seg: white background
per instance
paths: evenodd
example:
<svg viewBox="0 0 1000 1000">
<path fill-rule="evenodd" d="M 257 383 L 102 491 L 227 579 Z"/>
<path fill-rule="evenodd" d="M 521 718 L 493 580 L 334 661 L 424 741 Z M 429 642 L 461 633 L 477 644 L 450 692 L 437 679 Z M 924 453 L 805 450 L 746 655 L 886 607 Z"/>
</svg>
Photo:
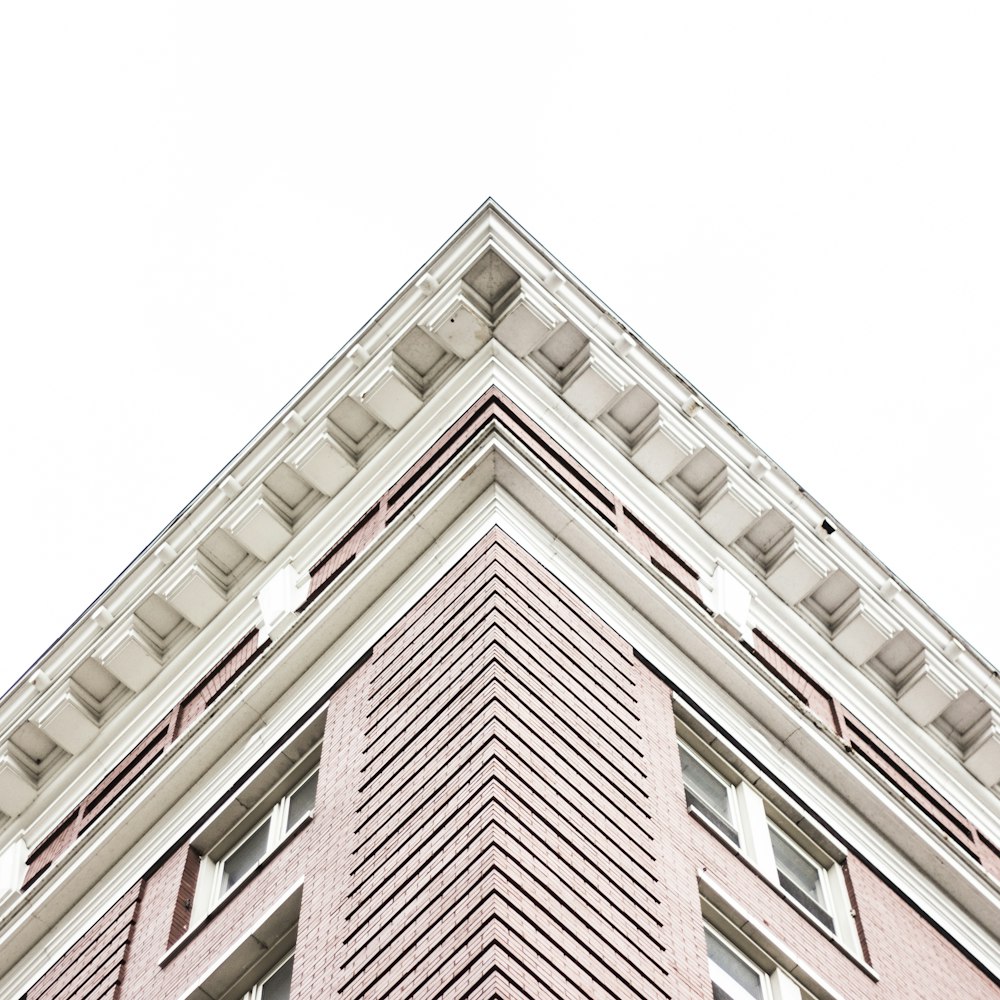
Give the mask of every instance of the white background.
<svg viewBox="0 0 1000 1000">
<path fill-rule="evenodd" d="M 219 469 L 488 195 L 507 209 L 972 644 L 993 657 L 1000 497 L 996 457 L 1000 249 L 1000 15 L 995 3 L 437 4 L 201 3 L 8 3 L 0 30 L 0 327 L 3 338 L 3 637 L 0 690 L 14 681 Z"/>
</svg>

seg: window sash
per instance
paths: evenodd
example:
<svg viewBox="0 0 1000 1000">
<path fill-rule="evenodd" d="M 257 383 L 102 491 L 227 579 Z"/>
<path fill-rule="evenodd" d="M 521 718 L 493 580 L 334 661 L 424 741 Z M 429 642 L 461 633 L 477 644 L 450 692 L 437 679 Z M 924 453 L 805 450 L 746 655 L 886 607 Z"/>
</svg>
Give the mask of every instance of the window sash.
<svg viewBox="0 0 1000 1000">
<path fill-rule="evenodd" d="M 314 811 L 319 768 L 315 768 L 291 789 L 279 798 L 251 830 L 233 847 L 215 861 L 215 874 L 209 906 L 214 906 L 244 881 L 279 844 Z"/>
<path fill-rule="evenodd" d="M 720 777 L 681 743 L 680 752 L 685 793 L 687 804 L 736 846 L 740 847 L 740 835 L 734 823 L 733 786 Z"/>
<path fill-rule="evenodd" d="M 285 797 L 287 807 L 283 831 L 286 835 L 290 832 L 312 813 L 314 809 L 318 779 L 318 770 L 314 770 L 304 780 Z"/>
<path fill-rule="evenodd" d="M 683 720 L 677 743 L 680 758 L 685 798 L 690 812 L 739 851 L 785 899 L 824 932 L 834 937 L 854 954 L 860 954 L 855 922 L 837 864 L 819 843 L 812 847 L 785 832 L 779 804 L 773 804 L 749 781 L 738 778 L 735 782 L 707 761 L 712 759 L 691 749 L 690 739 L 704 739 L 696 733 L 688 737 Z"/>
<path fill-rule="evenodd" d="M 710 932 L 706 932 L 710 978 L 713 986 L 713 1000 L 764 1000 L 764 974 L 714 934 Z"/>
<path fill-rule="evenodd" d="M 218 894 L 220 898 L 225 895 L 243 881 L 256 867 L 269 850 L 270 832 L 272 817 L 269 815 L 241 840 L 239 844 L 219 861 L 220 877 Z"/>
<path fill-rule="evenodd" d="M 827 874 L 825 868 L 808 856 L 787 837 L 773 826 L 770 826 L 770 838 L 780 886 L 816 919 L 833 933 L 835 929 L 825 886 Z"/>
<path fill-rule="evenodd" d="M 244 996 L 243 1000 L 290 1000 L 290 990 L 294 956 L 291 955 L 257 984 Z"/>
</svg>

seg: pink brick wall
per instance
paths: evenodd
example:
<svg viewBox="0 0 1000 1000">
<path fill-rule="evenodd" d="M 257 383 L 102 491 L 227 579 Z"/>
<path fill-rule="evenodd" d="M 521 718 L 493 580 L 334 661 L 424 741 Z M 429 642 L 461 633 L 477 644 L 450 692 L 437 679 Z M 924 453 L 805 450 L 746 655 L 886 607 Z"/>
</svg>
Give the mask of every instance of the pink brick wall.
<svg viewBox="0 0 1000 1000">
<path fill-rule="evenodd" d="M 376 644 L 371 656 L 333 694 L 325 734 L 315 815 L 160 963 L 179 928 L 178 901 L 190 892 L 191 863 L 187 844 L 181 844 L 146 879 L 118 996 L 124 1000 L 178 997 L 300 879 L 303 884 L 292 996 L 299 998 L 492 997 L 709 998 L 697 874 L 703 867 L 752 916 L 850 998 L 861 1000 L 984 1000 L 1000 995 L 995 985 L 857 857 L 848 858 L 850 875 L 877 982 L 685 808 L 669 690 L 597 616 L 499 531 L 493 531 Z M 84 994 L 68 990 L 59 1000 L 82 1000 Z"/>
</svg>

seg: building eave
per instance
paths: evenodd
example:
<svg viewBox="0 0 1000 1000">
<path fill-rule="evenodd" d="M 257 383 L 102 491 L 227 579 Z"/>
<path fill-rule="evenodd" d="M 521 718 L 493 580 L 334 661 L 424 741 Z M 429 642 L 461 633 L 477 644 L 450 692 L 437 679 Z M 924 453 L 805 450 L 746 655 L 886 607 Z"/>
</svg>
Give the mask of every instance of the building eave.
<svg viewBox="0 0 1000 1000">
<path fill-rule="evenodd" d="M 106 765 L 162 699 L 183 689 L 259 619 L 254 597 L 279 566 L 316 553 L 321 526 L 356 517 L 377 490 L 370 467 L 376 455 L 398 468 L 407 449 L 418 448 L 441 429 L 417 414 L 455 415 L 448 401 L 459 370 L 482 370 L 485 359 L 524 380 L 560 429 L 596 431 L 591 447 L 612 478 L 627 480 L 649 519 L 708 577 L 721 564 L 755 593 L 754 619 L 779 632 L 799 660 L 840 693 L 864 722 L 890 738 L 899 750 L 957 784 L 964 808 L 996 838 L 994 789 L 1000 776 L 1000 699 L 996 671 L 716 408 L 491 199 L 486 201 L 135 559 L 0 702 L 0 789 L 12 815 L 36 816 L 63 797 L 72 779 Z M 490 303 L 464 279 L 488 250 L 518 277 Z M 9 821 L 1 842 L 27 832 Z M 41 760 L 33 760 L 25 746 L 50 747 Z M 213 539 L 227 549 L 228 564 L 220 564 Z M 786 605 L 796 611 L 790 625 L 781 621 Z M 934 752 L 947 749 L 952 759 L 934 762 Z M 154 617 L 167 631 L 161 635 L 149 624 Z"/>
<path fill-rule="evenodd" d="M 755 733 L 752 754 L 806 796 L 819 774 L 838 794 L 832 813 L 845 839 L 875 844 L 869 858 L 950 932 L 1000 970 L 1000 955 L 989 950 L 1000 921 L 997 893 L 984 873 L 959 860 L 931 831 L 880 786 L 866 782 L 838 741 L 812 723 L 699 603 L 630 550 L 598 518 L 587 515 L 514 441 L 492 431 L 460 456 L 443 478 L 316 602 L 273 645 L 242 686 L 230 688 L 181 743 L 164 756 L 92 830 L 22 896 L 7 898 L 1 911 L 6 929 L 0 952 L 10 963 L 25 958 L 19 978 L 30 983 L 47 961 L 48 949 L 32 951 L 76 901 L 100 886 L 73 925 L 62 930 L 69 938 L 188 832 L 234 778 L 275 744 L 302 713 L 310 710 L 379 636 L 485 530 L 497 523 L 546 561 L 631 641 L 643 647 L 669 680 L 697 701 L 717 705 L 720 725 Z M 732 666 L 736 661 L 747 671 L 737 684 Z M 401 456 L 379 479 L 391 481 Z M 193 794 L 175 809 L 197 775 Z M 533 502 L 543 481 L 544 506 Z M 482 364 L 483 382 L 497 374 Z"/>
</svg>

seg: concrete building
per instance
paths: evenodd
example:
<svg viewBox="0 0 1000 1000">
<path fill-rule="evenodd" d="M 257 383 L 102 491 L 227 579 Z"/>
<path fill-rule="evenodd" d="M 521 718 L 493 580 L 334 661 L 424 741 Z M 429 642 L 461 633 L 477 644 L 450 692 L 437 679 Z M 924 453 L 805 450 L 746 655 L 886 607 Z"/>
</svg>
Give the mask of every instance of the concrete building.
<svg viewBox="0 0 1000 1000">
<path fill-rule="evenodd" d="M 281 998 L 697 998 L 837 1000 L 1000 997 L 1000 736 L 996 674 L 859 543 L 496 205 L 488 201 L 96 602 L 0 705 L 0 1000 L 277 1000 Z"/>
</svg>

